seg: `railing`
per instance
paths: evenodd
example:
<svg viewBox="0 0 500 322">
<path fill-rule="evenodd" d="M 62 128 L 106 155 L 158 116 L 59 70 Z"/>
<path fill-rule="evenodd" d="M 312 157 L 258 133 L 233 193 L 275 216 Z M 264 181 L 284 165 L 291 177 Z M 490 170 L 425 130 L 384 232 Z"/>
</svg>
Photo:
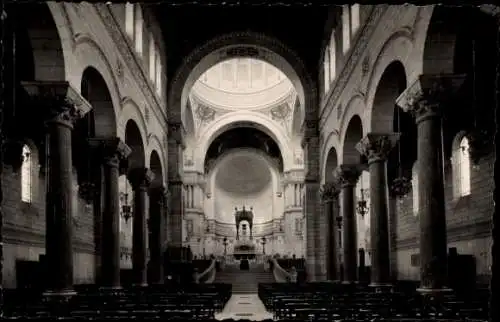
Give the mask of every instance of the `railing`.
<svg viewBox="0 0 500 322">
<path fill-rule="evenodd" d="M 271 258 L 272 268 L 274 277 L 276 282 L 279 283 L 286 283 L 291 281 L 292 279 L 292 275 L 280 266 L 278 262 L 275 258 Z"/>
<path fill-rule="evenodd" d="M 198 283 L 201 284 L 207 284 L 211 283 L 215 280 L 216 270 L 216 259 L 212 259 L 210 266 L 203 272 L 199 274 L 197 274 L 196 278 Z"/>
</svg>

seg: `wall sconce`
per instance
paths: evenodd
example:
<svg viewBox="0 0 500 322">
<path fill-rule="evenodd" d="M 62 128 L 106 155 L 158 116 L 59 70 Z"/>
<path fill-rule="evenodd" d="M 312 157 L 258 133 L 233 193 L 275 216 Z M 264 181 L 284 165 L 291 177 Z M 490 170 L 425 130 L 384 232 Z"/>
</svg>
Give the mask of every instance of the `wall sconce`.
<svg viewBox="0 0 500 322">
<path fill-rule="evenodd" d="M 206 193 L 207 200 L 208 199 L 212 198 L 211 197 L 211 193 L 210 192 Z"/>
<path fill-rule="evenodd" d="M 277 197 L 281 198 L 282 196 L 282 192 L 277 192 Z"/>
</svg>

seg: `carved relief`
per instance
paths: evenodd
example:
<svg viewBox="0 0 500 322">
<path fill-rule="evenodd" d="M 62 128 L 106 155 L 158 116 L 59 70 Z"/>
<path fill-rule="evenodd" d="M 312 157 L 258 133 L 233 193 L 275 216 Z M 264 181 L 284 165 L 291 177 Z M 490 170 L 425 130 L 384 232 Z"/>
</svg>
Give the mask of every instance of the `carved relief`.
<svg viewBox="0 0 500 322">
<path fill-rule="evenodd" d="M 202 122 L 207 122 L 207 123 L 214 120 L 216 113 L 217 112 L 213 109 L 207 106 L 200 104 L 197 106 L 196 113 L 196 114 Z"/>
<path fill-rule="evenodd" d="M 254 57 L 259 56 L 259 52 L 258 49 L 251 47 L 246 46 L 244 47 L 237 47 L 231 48 L 226 51 L 226 55 L 229 57 Z"/>
<path fill-rule="evenodd" d="M 361 67 L 362 75 L 363 77 L 367 76 L 370 69 L 370 58 L 367 54 L 363 59 Z"/>
<path fill-rule="evenodd" d="M 145 107 L 144 114 L 145 119 L 146 123 L 148 123 L 150 119 L 150 111 L 148 107 Z"/>
<path fill-rule="evenodd" d="M 123 64 L 122 64 L 120 59 L 117 59 L 116 66 L 116 73 L 117 77 L 121 80 L 123 80 L 124 73 L 123 68 Z"/>
<path fill-rule="evenodd" d="M 270 112 L 273 120 L 286 120 L 286 119 L 289 115 L 291 111 L 289 106 L 287 106 L 289 105 L 285 103 L 283 104 L 282 104 L 272 108 Z"/>
<path fill-rule="evenodd" d="M 337 119 L 339 122 L 341 118 L 343 113 L 343 109 L 341 104 L 340 103 L 337 107 Z"/>
</svg>

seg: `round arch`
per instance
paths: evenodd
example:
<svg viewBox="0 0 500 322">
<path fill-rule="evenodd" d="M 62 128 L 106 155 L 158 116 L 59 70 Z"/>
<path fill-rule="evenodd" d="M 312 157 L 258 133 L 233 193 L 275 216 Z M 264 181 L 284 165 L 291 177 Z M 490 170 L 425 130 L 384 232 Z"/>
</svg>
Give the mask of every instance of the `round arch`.
<svg viewBox="0 0 500 322">
<path fill-rule="evenodd" d="M 371 72 L 367 86 L 366 105 L 368 112 L 366 116 L 366 124 L 367 132 L 377 132 L 374 128 L 374 123 L 379 121 L 374 114 L 377 107 L 375 100 L 378 91 L 381 84 L 380 83 L 387 70 L 387 68 L 398 61 L 402 66 L 406 82 L 403 89 L 407 87 L 408 81 L 412 75 L 420 75 L 422 68 L 422 50 L 414 46 L 412 35 L 408 30 L 403 29 L 394 33 L 387 39 L 379 53 L 374 63 L 374 67 Z"/>
<path fill-rule="evenodd" d="M 208 149 L 213 140 L 226 131 L 234 127 L 240 126 L 242 122 L 260 130 L 270 136 L 277 143 L 283 158 L 284 168 L 286 172 L 293 164 L 293 161 L 290 155 L 291 147 L 289 146 L 286 134 L 278 127 L 266 116 L 257 112 L 246 111 L 244 112 L 237 112 L 229 113 L 221 117 L 209 125 L 203 133 L 200 133 L 200 139 L 195 150 L 195 154 L 196 166 L 199 171 L 203 171 L 204 167 L 204 160 Z"/>
<path fill-rule="evenodd" d="M 165 185 L 166 164 L 164 156 L 165 156 L 164 150 L 161 143 L 160 139 L 156 135 L 150 134 L 148 138 L 148 153 L 149 157 L 148 158 L 149 162 L 147 165 L 155 174 L 154 182 L 160 184 Z M 157 167 L 157 171 L 153 170 L 153 166 L 151 163 L 153 159 L 153 154 L 155 154 L 158 156 L 158 160 L 155 160 L 155 162 L 160 162 L 154 166 Z M 158 181 L 157 175 L 161 177 L 161 181 Z"/>
<path fill-rule="evenodd" d="M 152 184 L 154 186 L 164 186 L 163 169 L 163 165 L 159 154 L 156 150 L 152 150 L 149 156 L 149 162 L 148 160 L 149 168 L 154 174 L 154 178 Z"/>
<path fill-rule="evenodd" d="M 95 69 L 101 76 L 106 86 L 110 96 L 113 107 L 114 117 L 116 120 L 120 114 L 121 97 L 119 87 L 111 66 L 105 54 L 101 48 L 90 35 L 84 34 L 79 34 L 75 37 L 74 48 L 74 55 L 79 62 L 86 62 L 83 64 L 76 64 L 72 65 L 72 74 L 69 79 L 70 82 L 76 84 L 81 84 L 85 72 L 90 68 Z M 115 123 L 115 132 L 117 131 Z"/>
<path fill-rule="evenodd" d="M 349 121 L 344 136 L 342 147 L 342 164 L 359 164 L 361 160 L 361 156 L 356 148 L 357 143 L 362 139 L 363 135 L 363 130 L 362 119 L 358 115 L 354 115 Z"/>
<path fill-rule="evenodd" d="M 180 67 L 171 84 L 169 94 L 169 118 L 175 122 L 181 122 L 185 124 L 185 112 L 186 104 L 190 90 L 198 78 L 208 69 L 218 63 L 229 58 L 250 56 L 267 62 L 279 69 L 288 77 L 294 86 L 299 96 L 300 104 L 307 111 L 312 110 L 316 116 L 315 93 L 315 85 L 304 64 L 297 54 L 279 40 L 261 33 L 248 32 L 234 32 L 215 37 L 191 52 Z"/>
<path fill-rule="evenodd" d="M 144 168 L 146 164 L 145 160 L 146 156 L 145 157 L 144 141 L 140 132 L 139 128 L 137 124 L 133 119 L 129 119 L 125 126 L 125 131 L 124 140 L 127 145 L 132 149 L 131 153 L 128 159 L 129 167 L 130 169 L 137 168 Z"/>
<path fill-rule="evenodd" d="M 64 81 L 67 79 L 68 67 L 72 55 L 69 31 L 62 26 L 66 25 L 60 9 L 55 3 L 33 3 L 22 6 L 22 12 L 19 10 L 21 6 L 13 5 L 9 11 L 14 15 L 19 24 L 26 26 L 27 31 L 33 53 L 34 73 L 34 79 L 38 81 Z M 44 41 L 40 41 L 41 34 L 42 36 Z"/>
<path fill-rule="evenodd" d="M 326 169 L 328 162 L 328 158 L 333 148 L 336 152 L 337 162 L 339 161 L 338 148 L 340 146 L 339 133 L 336 131 L 331 131 L 328 135 L 323 146 L 321 148 L 321 172 L 322 170 L 321 177 L 322 183 L 325 183 L 327 178 Z"/>
<path fill-rule="evenodd" d="M 370 132 L 385 133 L 393 132 L 394 115 L 394 111 L 396 107 L 396 100 L 407 87 L 407 80 L 405 68 L 400 61 L 392 61 L 386 68 L 380 78 L 376 88 L 371 107 L 370 120 L 368 124 Z"/>
<path fill-rule="evenodd" d="M 124 97 L 121 102 L 121 110 L 120 117 L 118 123 L 118 137 L 124 140 L 125 138 L 125 132 L 126 126 L 130 120 L 133 120 L 136 126 L 138 127 L 143 147 L 147 147 L 147 127 L 146 122 L 142 113 L 138 105 L 129 97 Z"/>
<path fill-rule="evenodd" d="M 335 147 L 331 147 L 328 152 L 325 159 L 326 159 L 324 170 L 324 182 L 327 183 L 334 182 L 334 172 L 338 165 L 338 158 L 337 151 Z"/>
</svg>

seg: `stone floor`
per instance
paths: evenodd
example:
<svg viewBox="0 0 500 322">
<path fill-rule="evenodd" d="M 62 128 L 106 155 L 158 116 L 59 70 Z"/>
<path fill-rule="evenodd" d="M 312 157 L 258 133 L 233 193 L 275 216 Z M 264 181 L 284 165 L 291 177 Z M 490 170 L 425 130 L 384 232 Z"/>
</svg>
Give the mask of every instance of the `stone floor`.
<svg viewBox="0 0 500 322">
<path fill-rule="evenodd" d="M 267 312 L 264 305 L 256 293 L 252 294 L 233 294 L 221 313 L 214 316 L 217 320 L 230 319 L 238 320 L 243 319 L 255 321 L 260 321 L 273 318 L 273 313 Z"/>
</svg>

